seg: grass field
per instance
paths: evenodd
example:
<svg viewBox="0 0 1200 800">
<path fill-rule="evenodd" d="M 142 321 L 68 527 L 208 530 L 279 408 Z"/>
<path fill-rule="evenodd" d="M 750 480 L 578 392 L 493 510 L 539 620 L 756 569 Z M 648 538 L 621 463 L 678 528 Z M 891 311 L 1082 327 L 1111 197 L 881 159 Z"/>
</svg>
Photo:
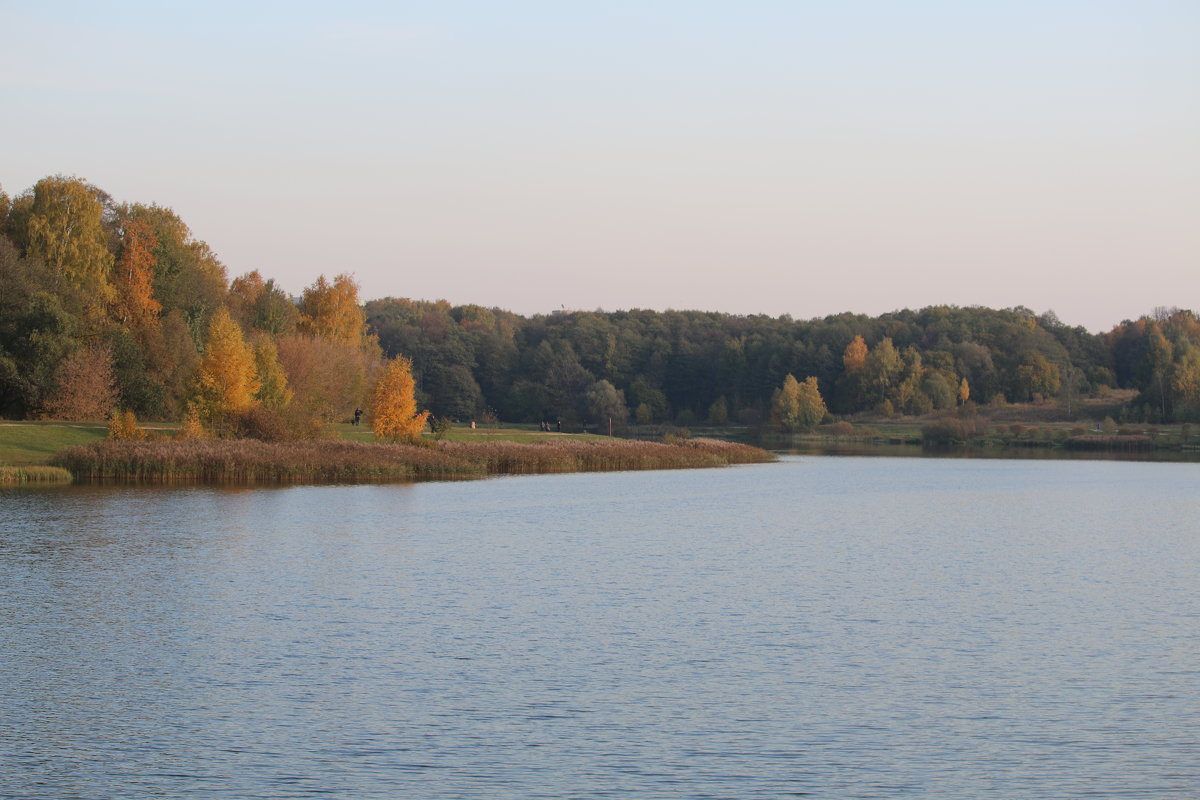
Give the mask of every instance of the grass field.
<svg viewBox="0 0 1200 800">
<path fill-rule="evenodd" d="M 56 452 L 68 446 L 88 444 L 107 437 L 107 429 L 104 423 L 14 422 L 0 422 L 0 465 L 17 466 L 46 465 Z"/>
</svg>

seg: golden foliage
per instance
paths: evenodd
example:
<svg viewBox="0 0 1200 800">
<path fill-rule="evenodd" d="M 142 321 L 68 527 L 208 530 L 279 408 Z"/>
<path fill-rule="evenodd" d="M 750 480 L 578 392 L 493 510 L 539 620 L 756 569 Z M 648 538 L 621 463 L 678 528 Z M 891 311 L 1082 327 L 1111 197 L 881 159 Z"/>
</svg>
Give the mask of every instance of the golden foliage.
<svg viewBox="0 0 1200 800">
<path fill-rule="evenodd" d="M 416 413 L 415 387 L 411 372 L 412 364 L 409 359 L 401 356 L 389 362 L 384 368 L 374 388 L 371 400 L 372 424 L 376 439 L 388 441 L 412 441 L 417 439 L 425 426 L 429 412 Z"/>
<path fill-rule="evenodd" d="M 246 343 L 239 327 L 223 306 L 215 312 L 210 322 L 208 342 L 197 372 L 196 386 L 197 404 L 201 417 L 211 422 L 231 413 L 244 411 L 254 403 L 254 397 L 260 386 L 256 371 L 254 354 Z"/>
<path fill-rule="evenodd" d="M 311 420 L 318 424 L 348 418 L 356 406 L 363 403 L 368 392 L 369 379 L 377 367 L 376 357 L 357 345 L 296 333 L 278 339 L 278 359 L 287 377 L 288 387 L 294 394 L 290 407 L 294 415 Z"/>
<path fill-rule="evenodd" d="M 775 426 L 784 431 L 793 432 L 811 429 L 820 422 L 827 412 L 825 404 L 820 394 L 817 379 L 811 375 L 802 383 L 797 381 L 793 375 L 788 373 L 780 390 L 776 392 L 772 402 L 771 417 Z"/>
<path fill-rule="evenodd" d="M 359 305 L 357 283 L 347 274 L 339 274 L 331 285 L 323 275 L 319 276 L 316 282 L 304 290 L 299 305 L 300 315 L 299 328 L 302 332 L 336 341 L 357 344 L 365 338 L 366 328 L 364 311 Z"/>
<path fill-rule="evenodd" d="M 199 415 L 195 408 L 189 408 L 174 436 L 175 440 L 188 441 L 194 441 L 208 438 L 208 433 L 200 422 Z"/>
<path fill-rule="evenodd" d="M 868 349 L 862 335 L 856 335 L 852 341 L 845 349 L 843 357 L 843 363 L 846 372 L 853 373 L 862 370 L 865 364 Z"/>
<path fill-rule="evenodd" d="M 127 409 L 123 411 L 114 409 L 108 423 L 107 430 L 109 439 L 127 439 L 138 440 L 146 438 L 146 432 L 139 427 L 133 411 Z"/>
</svg>

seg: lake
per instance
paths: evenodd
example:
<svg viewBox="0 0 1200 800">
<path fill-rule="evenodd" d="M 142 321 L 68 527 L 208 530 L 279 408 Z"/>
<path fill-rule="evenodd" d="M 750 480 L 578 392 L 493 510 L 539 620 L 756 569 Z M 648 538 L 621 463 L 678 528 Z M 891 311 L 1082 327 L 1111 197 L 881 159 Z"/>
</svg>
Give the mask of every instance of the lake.
<svg viewBox="0 0 1200 800">
<path fill-rule="evenodd" d="M 558 475 L 410 485 L 253 488 L 72 487 L 0 493 L 0 798 L 848 798 L 1194 798 L 1200 774 L 1200 464 L 799 457 L 768 464 L 695 471 Z"/>
</svg>

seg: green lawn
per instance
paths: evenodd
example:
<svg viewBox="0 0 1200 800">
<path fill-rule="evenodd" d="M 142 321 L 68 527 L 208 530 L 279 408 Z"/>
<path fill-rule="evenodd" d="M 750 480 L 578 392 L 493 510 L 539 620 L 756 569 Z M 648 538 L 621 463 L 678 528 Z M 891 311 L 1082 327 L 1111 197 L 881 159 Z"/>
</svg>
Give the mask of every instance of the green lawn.
<svg viewBox="0 0 1200 800">
<path fill-rule="evenodd" d="M 465 425 L 454 425 L 446 435 L 446 440 L 460 442 L 507 441 L 525 443 L 559 439 L 565 436 L 575 439 L 603 440 L 609 437 L 592 434 L 567 434 L 539 432 L 531 424 L 528 428 L 510 427 L 479 427 L 473 430 Z M 355 426 L 348 424 L 337 424 L 329 427 L 342 438 L 350 441 L 373 442 L 374 437 L 369 425 Z M 427 431 L 424 438 L 431 438 L 431 434 Z"/>
<path fill-rule="evenodd" d="M 56 451 L 68 446 L 87 444 L 107 436 L 107 426 L 103 423 L 16 422 L 0 421 L 0 465 L 15 466 L 45 465 Z"/>
</svg>

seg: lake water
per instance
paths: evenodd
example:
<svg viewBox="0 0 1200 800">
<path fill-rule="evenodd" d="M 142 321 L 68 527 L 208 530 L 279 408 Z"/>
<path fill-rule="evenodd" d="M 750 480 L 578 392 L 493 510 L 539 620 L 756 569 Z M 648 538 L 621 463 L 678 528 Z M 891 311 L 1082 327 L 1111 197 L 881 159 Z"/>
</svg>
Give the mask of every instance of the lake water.
<svg viewBox="0 0 1200 800">
<path fill-rule="evenodd" d="M 248 489 L 80 487 L 0 493 L 0 797 L 6 798 L 843 798 L 1195 798 L 1200 776 L 1200 464 L 789 457 L 779 463 L 700 471 L 565 475 L 412 485 Z"/>
</svg>

